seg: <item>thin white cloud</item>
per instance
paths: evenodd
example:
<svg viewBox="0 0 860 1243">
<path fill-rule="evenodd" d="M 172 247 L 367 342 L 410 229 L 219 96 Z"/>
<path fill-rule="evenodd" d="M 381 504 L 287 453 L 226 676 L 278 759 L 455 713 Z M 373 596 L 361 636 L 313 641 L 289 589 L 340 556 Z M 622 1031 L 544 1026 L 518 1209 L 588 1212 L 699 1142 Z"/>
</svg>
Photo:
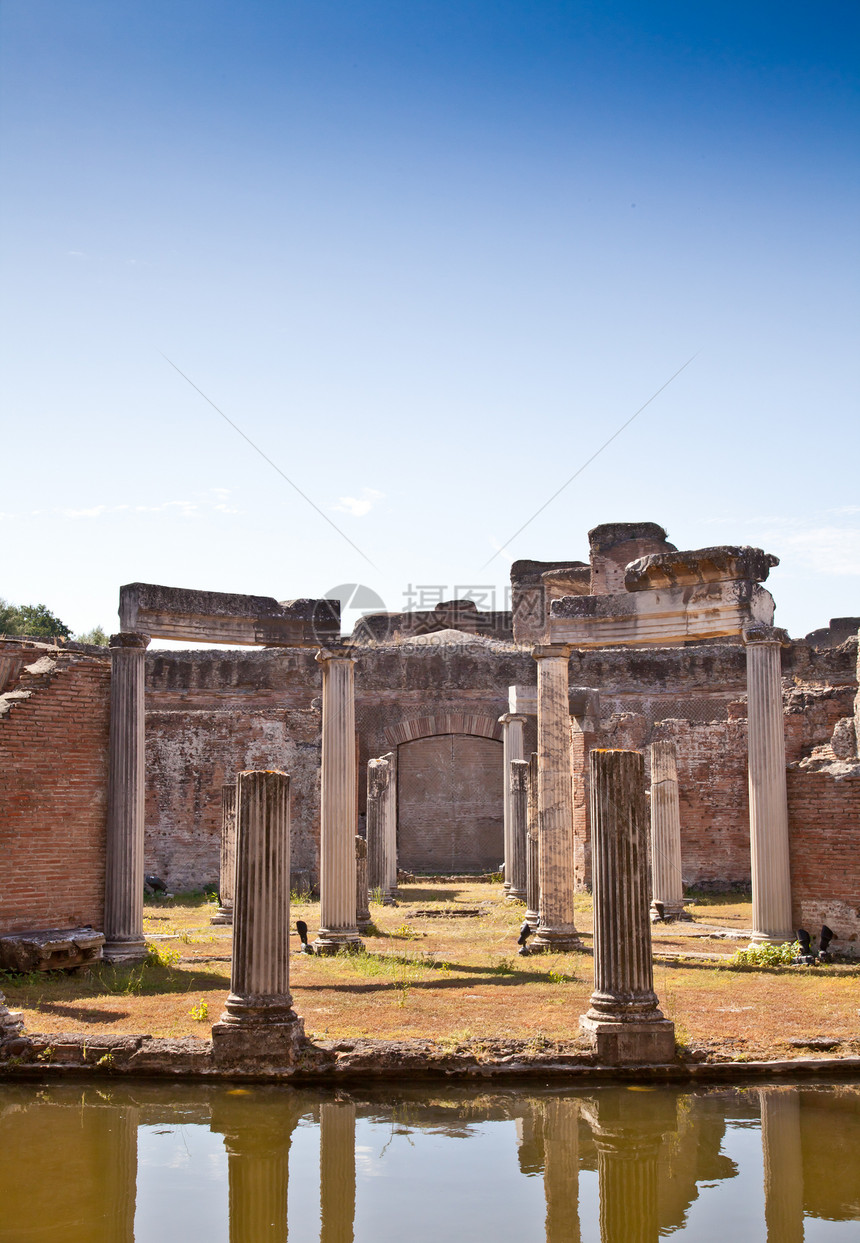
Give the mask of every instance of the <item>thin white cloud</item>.
<svg viewBox="0 0 860 1243">
<path fill-rule="evenodd" d="M 238 514 L 242 510 L 226 503 L 230 494 L 228 489 L 217 489 L 217 499 L 211 497 L 201 501 L 183 500 L 172 500 L 150 505 L 125 503 L 116 505 L 98 504 L 80 507 L 56 507 L 50 510 L 35 510 L 24 513 L 0 512 L 0 522 L 20 520 L 24 518 L 46 515 L 71 521 L 96 520 L 125 512 L 136 514 L 167 514 L 172 513 L 181 518 L 189 518 L 206 513 Z"/>
<path fill-rule="evenodd" d="M 331 508 L 337 511 L 350 514 L 355 517 L 363 517 L 371 510 L 376 503 L 384 497 L 383 493 L 368 487 L 363 487 L 359 498 L 347 496 L 339 497 L 339 503 Z"/>
</svg>

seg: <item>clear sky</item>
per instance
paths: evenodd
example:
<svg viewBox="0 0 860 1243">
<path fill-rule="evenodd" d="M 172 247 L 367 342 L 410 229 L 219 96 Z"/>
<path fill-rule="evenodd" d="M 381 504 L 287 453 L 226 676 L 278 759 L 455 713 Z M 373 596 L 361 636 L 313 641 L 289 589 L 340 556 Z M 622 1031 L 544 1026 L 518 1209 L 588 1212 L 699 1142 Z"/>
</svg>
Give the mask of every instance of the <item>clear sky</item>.
<svg viewBox="0 0 860 1243">
<path fill-rule="evenodd" d="M 860 609 L 860 420 L 857 415 L 859 10 L 854 0 L 774 3 L 617 0 L 4 0 L 1 11 L 5 402 L 0 503 L 0 596 L 18 603 L 44 602 L 75 629 L 115 628 L 118 585 L 134 580 L 293 598 L 360 581 L 398 610 L 419 584 L 447 597 L 494 585 L 500 607 L 511 559 L 587 557 L 587 528 L 606 521 L 659 520 L 679 547 L 748 542 L 782 558 L 771 578 L 779 622 L 796 635 Z M 519 535 L 514 533 L 693 354 L 683 372 Z M 319 509 L 314 509 L 172 367 L 179 367 Z"/>
</svg>

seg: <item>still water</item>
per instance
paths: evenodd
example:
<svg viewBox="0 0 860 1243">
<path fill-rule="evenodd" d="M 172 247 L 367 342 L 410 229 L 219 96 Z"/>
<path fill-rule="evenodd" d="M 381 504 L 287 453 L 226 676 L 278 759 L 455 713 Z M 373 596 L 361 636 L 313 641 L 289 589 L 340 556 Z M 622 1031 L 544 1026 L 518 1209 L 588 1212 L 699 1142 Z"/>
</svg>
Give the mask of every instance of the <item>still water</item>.
<svg viewBox="0 0 860 1243">
<path fill-rule="evenodd" d="M 784 1243 L 860 1241 L 860 1088 L 853 1085 L 682 1090 L 603 1086 L 571 1092 L 550 1088 L 485 1093 L 448 1087 L 335 1092 L 149 1084 L 47 1087 L 0 1084 L 0 1240 L 4 1243 L 197 1243 L 316 1243 L 436 1243 L 459 1240 L 642 1243 L 675 1234 L 703 1243 Z"/>
</svg>

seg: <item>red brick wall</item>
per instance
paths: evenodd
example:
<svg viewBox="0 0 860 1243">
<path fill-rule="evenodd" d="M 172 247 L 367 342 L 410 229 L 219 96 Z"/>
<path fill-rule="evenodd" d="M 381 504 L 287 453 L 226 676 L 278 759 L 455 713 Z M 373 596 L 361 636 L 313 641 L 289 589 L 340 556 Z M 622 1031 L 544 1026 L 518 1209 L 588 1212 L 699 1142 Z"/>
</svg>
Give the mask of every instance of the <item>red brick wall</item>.
<svg viewBox="0 0 860 1243">
<path fill-rule="evenodd" d="M 803 926 L 816 936 L 823 922 L 832 928 L 838 938 L 835 949 L 856 954 L 860 951 L 860 776 L 848 776 L 837 779 L 826 773 L 790 769 L 787 773 L 793 909 L 795 927 Z"/>
<path fill-rule="evenodd" d="M 103 917 L 110 680 L 110 658 L 46 649 L 34 644 L 1 643 L 4 655 L 23 654 L 25 666 L 12 690 L 31 692 L 29 698 L 12 701 L 8 713 L 0 718 L 0 932 L 89 924 L 100 929 Z M 25 667 L 47 657 L 54 665 L 42 673 L 28 673 Z"/>
</svg>

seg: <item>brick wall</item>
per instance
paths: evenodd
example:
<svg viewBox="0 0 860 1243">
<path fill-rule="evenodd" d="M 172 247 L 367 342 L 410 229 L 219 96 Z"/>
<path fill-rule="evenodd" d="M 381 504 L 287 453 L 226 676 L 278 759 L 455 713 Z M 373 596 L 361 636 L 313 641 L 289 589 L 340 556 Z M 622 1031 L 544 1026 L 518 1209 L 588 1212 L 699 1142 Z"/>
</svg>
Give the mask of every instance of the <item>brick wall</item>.
<svg viewBox="0 0 860 1243">
<path fill-rule="evenodd" d="M 794 925 L 817 935 L 824 922 L 837 934 L 836 950 L 860 953 L 860 775 L 837 778 L 827 773 L 790 769 L 787 773 Z"/>
<path fill-rule="evenodd" d="M 109 713 L 110 663 L 108 655 L 91 655 L 28 643 L 0 641 L 0 651 L 5 657 L 7 695 L 28 694 L 27 698 L 5 698 L 6 713 L 0 716 L 0 931 L 88 924 L 101 928 L 103 916 Z"/>
</svg>

